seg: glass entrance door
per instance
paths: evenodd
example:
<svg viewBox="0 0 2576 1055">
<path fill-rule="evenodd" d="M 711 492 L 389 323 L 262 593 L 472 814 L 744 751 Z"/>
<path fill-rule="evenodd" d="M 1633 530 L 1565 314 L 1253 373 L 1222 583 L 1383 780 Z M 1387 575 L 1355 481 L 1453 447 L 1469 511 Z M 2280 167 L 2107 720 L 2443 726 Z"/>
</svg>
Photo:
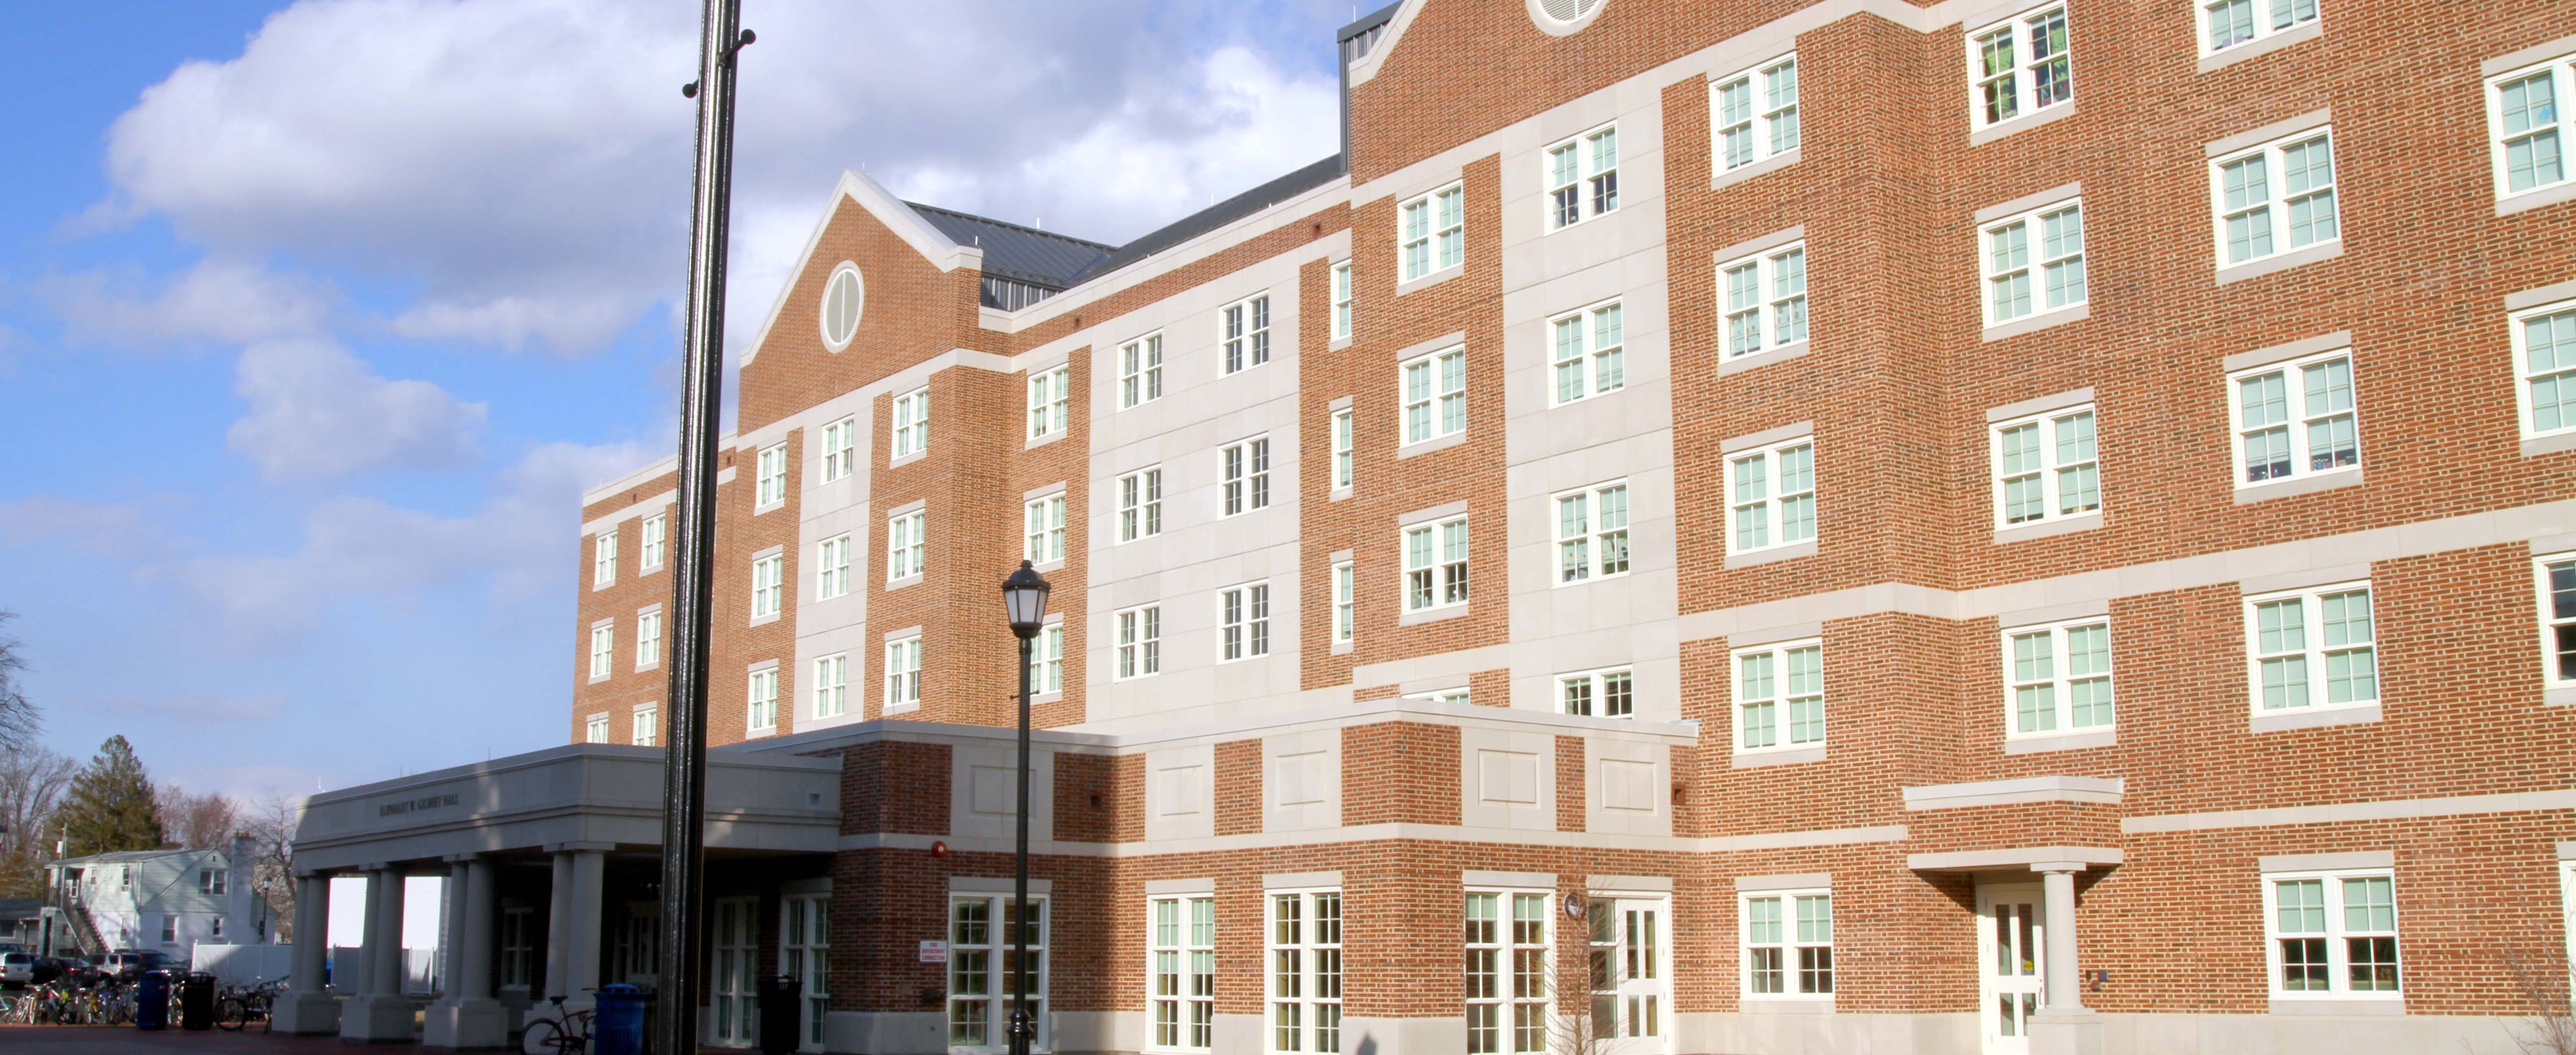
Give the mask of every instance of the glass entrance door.
<svg viewBox="0 0 2576 1055">
<path fill-rule="evenodd" d="M 828 949 L 828 894 L 790 895 L 782 899 L 780 971 L 797 980 L 799 991 L 799 1026 L 800 1050 L 811 1052 L 823 1051 L 825 1018 L 828 1007 L 828 972 L 825 959 Z"/>
<path fill-rule="evenodd" d="M 1587 1023 L 1592 1044 L 1583 1050 L 1608 1055 L 1657 1055 L 1666 1051 L 1671 988 L 1667 946 L 1666 903 L 1662 898 L 1593 898 L 1586 909 L 1590 930 L 1589 969 L 1592 996 Z"/>
<path fill-rule="evenodd" d="M 756 955 L 758 943 L 757 897 L 717 899 L 713 905 L 712 921 L 713 991 L 711 995 L 712 1043 L 719 1046 L 746 1047 L 756 1041 Z"/>
<path fill-rule="evenodd" d="M 2027 1055 L 2029 1048 L 2029 1023 L 2041 1003 L 2045 921 L 2042 914 L 2042 888 L 2035 884 L 1979 886 L 1978 896 L 1982 1011 L 1985 1052 L 1989 1055 Z"/>
</svg>

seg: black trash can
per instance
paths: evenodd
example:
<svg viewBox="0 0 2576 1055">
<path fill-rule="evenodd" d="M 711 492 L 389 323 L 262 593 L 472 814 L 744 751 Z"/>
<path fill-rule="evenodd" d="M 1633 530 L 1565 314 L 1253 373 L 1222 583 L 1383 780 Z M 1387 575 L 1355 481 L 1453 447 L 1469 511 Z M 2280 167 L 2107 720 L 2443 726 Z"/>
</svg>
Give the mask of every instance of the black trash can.
<svg viewBox="0 0 2576 1055">
<path fill-rule="evenodd" d="M 185 975 L 179 980 L 180 1027 L 185 1030 L 210 1030 L 214 1024 L 216 976 L 206 972 L 193 972 Z"/>
<path fill-rule="evenodd" d="M 776 975 L 763 978 L 758 987 L 759 1041 L 763 1055 L 791 1055 L 799 1048 L 798 1021 L 799 982 L 793 976 Z"/>
</svg>

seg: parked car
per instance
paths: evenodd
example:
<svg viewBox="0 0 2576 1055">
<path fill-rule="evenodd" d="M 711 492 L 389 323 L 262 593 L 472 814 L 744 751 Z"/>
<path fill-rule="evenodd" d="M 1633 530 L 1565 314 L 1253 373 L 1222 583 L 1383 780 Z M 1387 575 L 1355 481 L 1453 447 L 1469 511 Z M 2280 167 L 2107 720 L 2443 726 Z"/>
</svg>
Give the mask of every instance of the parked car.
<svg viewBox="0 0 2576 1055">
<path fill-rule="evenodd" d="M 74 961 L 56 957 L 39 957 L 35 962 L 33 968 L 33 982 L 40 985 L 48 983 L 72 973 L 75 966 L 87 966 Z"/>
<path fill-rule="evenodd" d="M 0 954 L 0 984 L 28 985 L 35 982 L 35 966 L 38 958 L 31 953 L 11 951 Z"/>
<path fill-rule="evenodd" d="M 166 954 L 154 951 L 120 950 L 109 953 L 105 963 L 101 965 L 107 973 L 120 977 L 137 976 L 150 971 L 168 969 L 176 962 Z"/>
</svg>

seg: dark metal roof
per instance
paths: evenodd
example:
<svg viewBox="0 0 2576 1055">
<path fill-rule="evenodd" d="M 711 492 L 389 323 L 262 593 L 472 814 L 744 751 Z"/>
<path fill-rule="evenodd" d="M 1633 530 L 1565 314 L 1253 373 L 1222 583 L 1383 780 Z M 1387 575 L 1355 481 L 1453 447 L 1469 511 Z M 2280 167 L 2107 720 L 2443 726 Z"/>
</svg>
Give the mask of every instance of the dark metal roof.
<svg viewBox="0 0 2576 1055">
<path fill-rule="evenodd" d="M 984 252 L 983 273 L 989 276 L 1005 277 L 1058 289 L 1071 284 L 1075 275 L 1115 247 L 1015 224 L 918 203 L 906 203 L 959 246 L 979 246 Z"/>
<path fill-rule="evenodd" d="M 1209 232 L 1227 224 L 1340 177 L 1343 173 L 1341 156 L 1336 154 L 1288 173 L 1140 237 L 1099 258 L 1074 278 L 1076 283 L 1088 281 Z"/>
</svg>

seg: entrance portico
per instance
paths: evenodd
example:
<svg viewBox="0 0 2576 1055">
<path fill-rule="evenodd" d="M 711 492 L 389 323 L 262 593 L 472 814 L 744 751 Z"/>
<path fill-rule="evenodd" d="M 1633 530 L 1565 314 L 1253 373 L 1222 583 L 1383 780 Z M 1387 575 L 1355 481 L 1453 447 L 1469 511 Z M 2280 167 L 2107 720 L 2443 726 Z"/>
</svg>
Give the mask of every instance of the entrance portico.
<svg viewBox="0 0 2576 1055">
<path fill-rule="evenodd" d="M 1984 851 L 1912 854 L 1907 864 L 1916 872 L 1968 873 L 1977 884 L 1981 1022 L 1986 1055 L 2099 1055 L 2104 1050 L 2102 1017 L 2083 1005 L 2078 950 L 2077 878 L 2083 871 L 2122 864 L 2123 852 L 2113 847 L 2052 846 Z"/>
</svg>

